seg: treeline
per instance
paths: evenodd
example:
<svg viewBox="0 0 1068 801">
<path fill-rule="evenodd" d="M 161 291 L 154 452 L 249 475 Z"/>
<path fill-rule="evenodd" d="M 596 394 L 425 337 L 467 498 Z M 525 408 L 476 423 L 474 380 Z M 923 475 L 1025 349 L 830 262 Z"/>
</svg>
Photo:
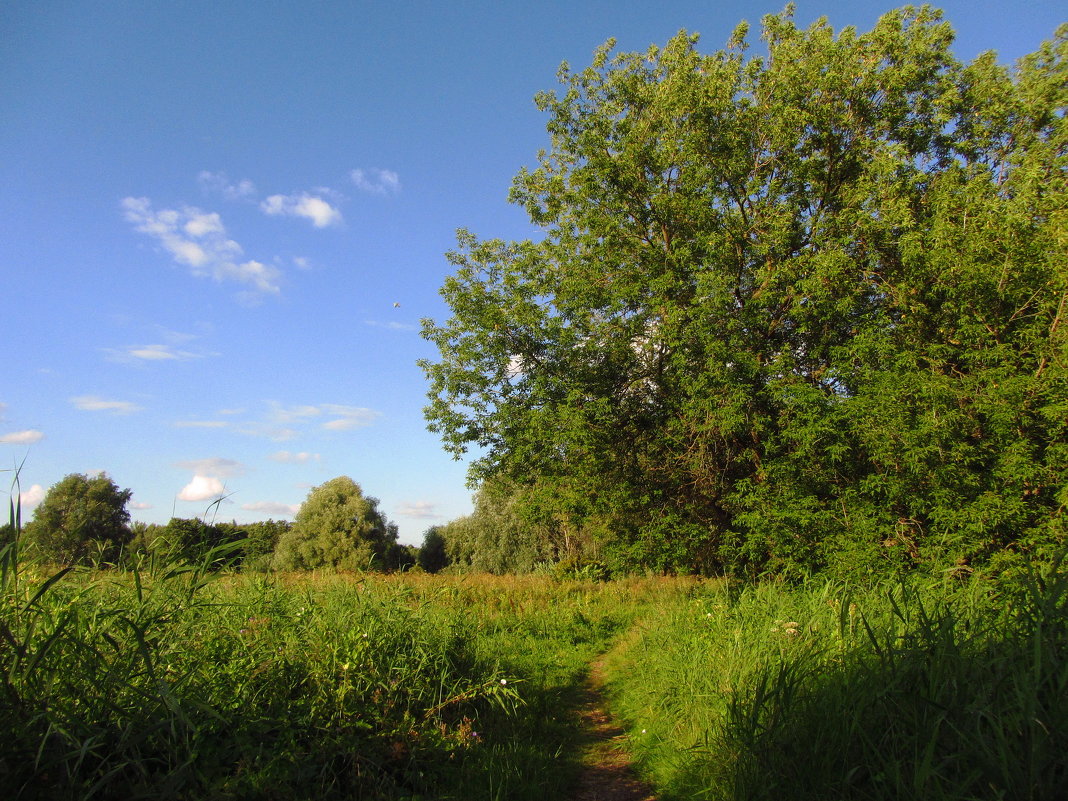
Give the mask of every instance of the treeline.
<svg viewBox="0 0 1068 801">
<path fill-rule="evenodd" d="M 282 520 L 242 523 L 173 518 L 166 524 L 131 523 L 127 505 L 133 491 L 121 488 L 105 474 L 93 476 L 72 473 L 51 487 L 24 528 L 16 518 L 0 529 L 0 547 L 10 541 L 20 527 L 19 547 L 24 555 L 43 562 L 62 565 L 127 566 L 155 556 L 195 562 L 216 558 L 228 566 L 254 571 L 327 569 L 392 571 L 410 568 L 416 563 L 416 549 L 397 543 L 397 527 L 380 512 L 377 499 L 364 495 L 358 483 L 342 475 L 311 490 L 292 523 Z"/>
<path fill-rule="evenodd" d="M 586 70 L 560 69 L 562 90 L 538 95 L 552 141 L 535 166 L 516 175 L 511 196 L 544 236 L 512 243 L 462 232 L 442 293 L 453 316 L 423 324 L 441 359 L 422 362 L 431 384 L 427 421 L 457 457 L 476 449 L 471 477 L 483 487 L 474 514 L 438 531 L 452 560 L 492 570 L 590 554 L 617 570 L 651 569 L 748 576 L 871 575 L 922 569 L 962 572 L 1007 569 L 1025 558 L 1050 556 L 1068 545 L 1068 28 L 1010 69 L 988 52 L 965 64 L 950 52 L 954 32 L 927 6 L 887 13 L 870 32 L 793 24 L 791 9 L 762 21 L 766 55 L 750 56 L 744 24 L 723 51 L 703 54 L 689 33 L 642 53 L 616 53 L 610 41 Z"/>
</svg>

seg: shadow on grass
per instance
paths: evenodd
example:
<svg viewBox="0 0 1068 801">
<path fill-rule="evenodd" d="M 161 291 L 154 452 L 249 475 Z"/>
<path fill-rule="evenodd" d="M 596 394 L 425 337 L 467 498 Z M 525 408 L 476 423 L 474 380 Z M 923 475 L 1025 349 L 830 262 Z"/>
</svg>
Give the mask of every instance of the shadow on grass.
<svg viewBox="0 0 1068 801">
<path fill-rule="evenodd" d="M 1013 612 L 985 622 L 958 619 L 949 606 L 928 611 L 917 598 L 903 598 L 888 623 L 868 625 L 859 645 L 834 660 L 803 655 L 765 669 L 748 691 L 730 700 L 724 728 L 706 748 L 696 749 L 664 794 L 664 799 L 727 798 L 778 801 L 841 799 L 1013 799 L 1051 801 L 1068 798 L 1068 620 L 1064 577 L 1035 586 L 1013 600 Z"/>
</svg>

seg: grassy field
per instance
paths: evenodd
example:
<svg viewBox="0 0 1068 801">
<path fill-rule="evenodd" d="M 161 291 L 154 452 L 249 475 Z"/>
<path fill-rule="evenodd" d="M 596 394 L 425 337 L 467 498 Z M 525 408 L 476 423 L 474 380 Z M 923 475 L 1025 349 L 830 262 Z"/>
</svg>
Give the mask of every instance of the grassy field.
<svg viewBox="0 0 1068 801">
<path fill-rule="evenodd" d="M 607 650 L 611 705 L 630 728 L 630 745 L 663 799 L 1058 799 L 1068 797 L 1068 633 L 1065 576 L 1055 569 L 1011 584 L 915 582 L 860 591 L 837 585 L 733 587 L 719 581 L 660 579 L 590 582 L 521 577 L 333 574 L 233 575 L 177 563 L 147 563 L 139 572 L 50 572 L 17 563 L 10 548 L 4 556 L 0 608 L 0 786 L 11 799 L 139 798 L 298 799 L 566 799 L 578 769 L 576 703 L 589 661 Z"/>
<path fill-rule="evenodd" d="M 255 798 L 512 799 L 561 797 L 574 776 L 576 727 L 571 710 L 589 661 L 629 627 L 642 605 L 675 593 L 675 582 L 635 581 L 604 584 L 524 578 L 345 575 L 228 576 L 190 565 L 157 562 L 140 571 L 52 574 L 16 564 L 5 560 L 0 615 L 0 729 L 6 733 L 0 751 L 0 784 L 12 798 Z"/>
</svg>

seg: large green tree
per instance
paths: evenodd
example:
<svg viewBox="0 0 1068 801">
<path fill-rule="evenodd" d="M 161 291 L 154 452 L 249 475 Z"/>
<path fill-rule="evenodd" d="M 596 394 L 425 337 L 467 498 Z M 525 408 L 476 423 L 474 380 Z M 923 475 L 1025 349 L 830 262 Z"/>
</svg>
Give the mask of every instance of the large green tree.
<svg viewBox="0 0 1068 801">
<path fill-rule="evenodd" d="M 23 532 L 23 540 L 29 552 L 43 560 L 65 565 L 115 560 L 130 537 L 128 503 L 133 491 L 129 489 L 121 489 L 104 473 L 92 477 L 82 474 L 70 474 L 50 488 Z"/>
<path fill-rule="evenodd" d="M 951 54 L 952 29 L 926 6 L 887 13 L 869 33 L 832 29 L 824 20 L 800 30 L 787 12 L 763 19 L 764 56 L 748 56 L 744 24 L 719 53 L 701 54 L 695 37 L 682 32 L 661 49 L 615 55 L 610 41 L 584 71 L 560 68 L 561 91 L 536 98 L 549 117 L 550 148 L 515 178 L 511 197 L 545 233 L 538 241 L 481 240 L 463 231 L 443 293 L 453 317 L 423 326 L 442 359 L 422 362 L 432 384 L 427 419 L 455 454 L 479 447 L 471 478 L 502 477 L 534 487 L 577 527 L 601 533 L 618 563 L 669 568 L 797 573 L 830 566 L 843 570 L 897 568 L 923 563 L 969 564 L 1015 551 L 1053 549 L 1065 541 L 1068 251 L 1065 180 L 1068 28 L 1010 70 L 988 53 L 965 65 Z"/>
<path fill-rule="evenodd" d="M 341 476 L 312 489 L 297 514 L 293 525 L 279 535 L 273 565 L 278 570 L 294 570 L 328 568 L 351 570 L 377 570 L 392 569 L 399 560 L 396 526 L 388 522 L 379 510 L 377 499 L 365 496 L 357 483 L 347 476 Z"/>
</svg>

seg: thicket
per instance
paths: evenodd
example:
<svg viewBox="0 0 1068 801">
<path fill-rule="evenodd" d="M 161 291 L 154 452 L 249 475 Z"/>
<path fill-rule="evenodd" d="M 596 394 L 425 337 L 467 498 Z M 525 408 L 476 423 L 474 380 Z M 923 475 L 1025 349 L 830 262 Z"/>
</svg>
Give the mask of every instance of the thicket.
<svg viewBox="0 0 1068 801">
<path fill-rule="evenodd" d="M 119 564 L 133 565 L 147 557 L 166 555 L 194 563 L 201 561 L 209 552 L 223 545 L 234 545 L 227 553 L 227 565 L 245 570 L 260 571 L 269 569 L 275 549 L 282 534 L 289 530 L 292 524 L 283 520 L 271 520 L 239 524 L 235 521 L 227 522 L 209 522 L 196 518 L 172 518 L 166 525 L 139 523 L 131 524 L 131 537 Z"/>
<path fill-rule="evenodd" d="M 689 33 L 642 53 L 615 53 L 609 41 L 586 70 L 560 69 L 561 90 L 538 95 L 552 141 L 535 168 L 518 173 L 510 195 L 542 230 L 542 239 L 508 242 L 462 233 L 442 292 L 453 316 L 423 326 L 442 358 L 422 362 L 432 386 L 426 418 L 454 454 L 480 449 L 470 476 L 491 496 L 501 485 L 515 488 L 504 514 L 526 521 L 505 556 L 514 570 L 558 551 L 563 535 L 616 567 L 799 577 L 815 571 L 872 575 L 928 569 L 1009 568 L 1028 555 L 1050 556 L 1065 544 L 1068 495 L 1068 146 L 1068 27 L 1010 68 L 988 52 L 965 64 L 949 51 L 954 33 L 938 12 L 924 6 L 887 13 L 870 32 L 795 27 L 790 11 L 763 19 L 764 55 L 750 55 L 744 24 L 722 51 L 703 55 Z M 492 523 L 458 525 L 447 539 L 457 559 L 493 569 L 504 546 L 489 554 L 479 545 Z"/>
</svg>

